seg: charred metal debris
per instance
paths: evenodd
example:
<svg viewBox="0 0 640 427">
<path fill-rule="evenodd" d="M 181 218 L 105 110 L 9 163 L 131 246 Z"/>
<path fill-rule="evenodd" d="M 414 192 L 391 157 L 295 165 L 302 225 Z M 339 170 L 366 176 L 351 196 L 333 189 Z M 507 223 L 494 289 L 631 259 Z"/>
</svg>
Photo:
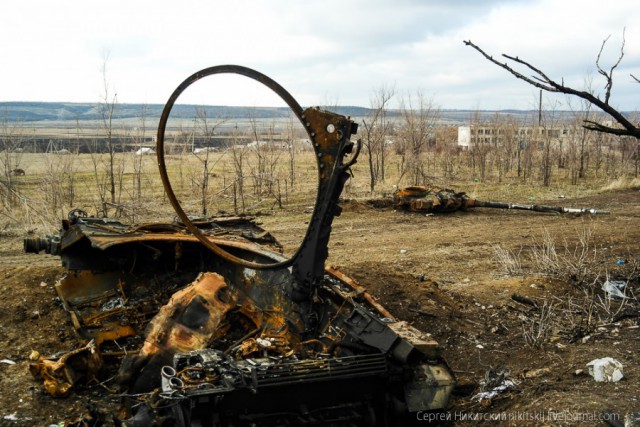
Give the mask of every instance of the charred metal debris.
<svg viewBox="0 0 640 427">
<path fill-rule="evenodd" d="M 51 396 L 67 396 L 78 383 L 102 378 L 109 366 L 119 366 L 112 388 L 123 399 L 117 422 L 126 426 L 172 425 L 179 426 L 374 425 L 400 425 L 415 412 L 445 408 L 455 383 L 435 341 L 406 322 L 398 320 L 375 300 L 363 287 L 333 267 L 325 266 L 332 221 L 341 212 L 337 202 L 361 147 L 350 140 L 358 128 L 349 118 L 315 108 L 302 109 L 282 87 L 263 74 L 240 66 L 218 66 L 195 73 L 177 88 L 165 107 L 158 130 L 158 162 L 166 193 L 178 216 L 174 223 L 129 225 L 107 218 L 92 218 L 82 211 L 72 211 L 58 236 L 24 239 L 25 252 L 44 252 L 60 256 L 67 273 L 54 286 L 80 343 L 78 349 L 55 359 L 41 356 L 29 367 Z M 286 258 L 278 241 L 249 218 L 231 217 L 192 220 L 180 206 L 172 190 L 164 163 L 164 131 L 172 106 L 184 89 L 204 76 L 223 73 L 240 74 L 265 84 L 281 97 L 305 126 L 315 149 L 319 174 L 319 185 L 314 211 L 300 249 L 290 258 Z"/>
</svg>

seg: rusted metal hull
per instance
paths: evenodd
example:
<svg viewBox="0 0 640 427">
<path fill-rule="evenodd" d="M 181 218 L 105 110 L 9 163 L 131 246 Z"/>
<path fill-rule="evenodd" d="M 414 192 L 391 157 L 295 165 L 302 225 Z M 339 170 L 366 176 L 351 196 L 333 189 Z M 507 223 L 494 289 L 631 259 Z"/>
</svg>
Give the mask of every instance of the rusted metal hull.
<svg viewBox="0 0 640 427">
<path fill-rule="evenodd" d="M 131 393 L 151 393 L 165 381 L 164 390 L 153 399 L 178 399 L 181 404 L 161 414 L 138 407 L 126 409 L 122 416 L 131 425 L 143 425 L 161 418 L 186 426 L 186 420 L 203 419 L 202 425 L 274 425 L 295 418 L 302 424 L 318 419 L 378 425 L 380 418 L 445 407 L 454 384 L 453 376 L 441 359 L 436 341 L 407 323 L 398 320 L 355 281 L 329 265 L 317 290 L 316 319 L 304 318 L 304 308 L 289 297 L 296 282 L 290 268 L 271 270 L 254 270 L 223 260 L 173 225 L 134 228 L 112 221 L 107 231 L 102 220 L 86 218 L 66 226 L 59 240 L 59 254 L 70 269 L 55 287 L 81 343 L 95 342 L 100 358 L 110 363 L 121 363 L 118 378 L 120 389 Z M 229 241 L 212 236 L 225 248 L 244 258 L 262 262 L 278 262 L 282 255 L 232 231 Z M 257 227 L 248 221 L 232 225 L 240 230 Z M 214 413 L 218 424 L 205 424 Z M 167 371 L 174 374 L 171 382 L 165 379 Z"/>
</svg>

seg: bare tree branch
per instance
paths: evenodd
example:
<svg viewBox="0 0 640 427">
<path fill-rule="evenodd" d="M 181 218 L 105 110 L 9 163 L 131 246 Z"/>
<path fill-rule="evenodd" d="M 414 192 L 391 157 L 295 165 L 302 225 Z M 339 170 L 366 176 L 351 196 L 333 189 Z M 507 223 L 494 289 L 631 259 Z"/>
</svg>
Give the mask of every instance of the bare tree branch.
<svg viewBox="0 0 640 427">
<path fill-rule="evenodd" d="M 620 63 L 624 55 L 624 38 L 622 45 L 620 55 L 617 62 L 613 65 L 609 71 L 603 70 L 599 64 L 600 56 L 608 38 L 603 43 L 596 61 L 599 73 L 607 79 L 605 100 L 603 100 L 589 92 L 585 91 L 580 91 L 564 85 L 564 81 L 559 83 L 551 79 L 541 70 L 535 67 L 529 63 L 519 58 L 504 54 L 502 56 L 509 60 L 521 65 L 533 72 L 533 75 L 529 77 L 514 69 L 507 62 L 503 63 L 495 59 L 469 40 L 463 42 L 466 46 L 471 46 L 488 60 L 498 66 L 506 70 L 517 78 L 523 80 L 533 86 L 548 92 L 559 93 L 576 96 L 585 100 L 594 105 L 609 115 L 624 128 L 622 129 L 614 128 L 598 124 L 594 122 L 585 122 L 585 128 L 596 131 L 618 135 L 627 135 L 640 139 L 640 128 L 633 124 L 621 113 L 609 104 L 610 93 L 613 82 L 613 72 Z M 638 79 L 632 76 L 637 81 L 640 83 Z"/>
<path fill-rule="evenodd" d="M 464 41 L 465 45 L 470 46 L 482 54 L 486 59 L 495 64 L 508 71 L 516 77 L 525 81 L 534 86 L 549 92 L 557 92 L 557 90 L 550 86 L 542 83 L 549 81 L 543 77 L 545 77 L 543 73 L 534 67 L 516 57 L 511 57 L 503 54 L 506 58 L 512 60 L 525 66 L 533 71 L 544 78 L 540 79 L 536 77 L 528 77 L 524 75 L 512 68 L 506 63 L 502 63 L 496 60 L 491 56 L 484 52 L 481 48 L 474 44 L 470 41 Z"/>
<path fill-rule="evenodd" d="M 594 121 L 588 120 L 584 120 L 584 125 L 582 126 L 586 129 L 595 131 L 605 133 L 621 136 L 628 136 L 629 132 L 625 129 L 621 128 L 615 128 L 608 126 L 602 124 Z"/>
<path fill-rule="evenodd" d="M 599 52 L 596 59 L 596 64 L 598 71 L 601 75 L 605 77 L 606 81 L 605 90 L 605 100 L 604 102 L 608 104 L 610 97 L 612 87 L 613 83 L 613 73 L 615 69 L 620 63 L 624 56 L 625 35 L 625 31 L 623 28 L 623 37 L 621 47 L 620 55 L 617 61 L 611 68 L 608 72 L 602 69 L 600 62 L 600 58 L 606 44 L 610 37 L 610 36 L 604 39 Z"/>
</svg>

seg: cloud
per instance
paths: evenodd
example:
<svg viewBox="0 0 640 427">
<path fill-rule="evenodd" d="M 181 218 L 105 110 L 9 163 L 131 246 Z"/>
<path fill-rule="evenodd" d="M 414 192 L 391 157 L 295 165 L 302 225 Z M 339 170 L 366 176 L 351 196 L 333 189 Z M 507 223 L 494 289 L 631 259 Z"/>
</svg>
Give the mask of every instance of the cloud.
<svg viewBox="0 0 640 427">
<path fill-rule="evenodd" d="M 280 82 L 304 105 L 320 104 L 325 99 L 337 99 L 343 104 L 367 105 L 372 90 L 381 85 L 395 85 L 398 94 L 419 89 L 437 98 L 435 102 L 444 108 L 530 108 L 537 91 L 495 67 L 461 42 L 469 38 L 495 56 L 505 53 L 519 56 L 546 71 L 552 77 L 581 88 L 587 76 L 593 76 L 595 88 L 602 88 L 594 63 L 603 39 L 611 35 L 601 59 L 604 67 L 609 67 L 618 59 L 623 30 L 626 26 L 625 58 L 617 70 L 613 100 L 626 109 L 636 109 L 638 86 L 628 74 L 640 75 L 640 9 L 630 0 L 620 0 L 603 5 L 595 0 L 478 1 L 366 0 L 249 1 L 193 0 L 180 3 L 166 0 L 113 0 L 107 3 L 67 0 L 63 4 L 44 0 L 11 1 L 0 18 L 0 42 L 5 66 L 0 84 L 0 100 L 42 100 L 97 101 L 103 89 L 101 71 L 105 51 L 109 53 L 107 78 L 122 102 L 163 103 L 182 80 L 198 69 L 230 62 L 255 68 Z M 268 96 L 241 80 L 229 81 L 200 98 L 215 103 L 270 102 Z"/>
</svg>

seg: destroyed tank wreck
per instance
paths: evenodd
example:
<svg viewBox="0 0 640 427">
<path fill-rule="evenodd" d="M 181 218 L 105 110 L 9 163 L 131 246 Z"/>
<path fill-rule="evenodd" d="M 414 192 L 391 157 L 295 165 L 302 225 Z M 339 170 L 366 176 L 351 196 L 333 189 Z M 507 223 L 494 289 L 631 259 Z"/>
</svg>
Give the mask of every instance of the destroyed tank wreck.
<svg viewBox="0 0 640 427">
<path fill-rule="evenodd" d="M 401 210 L 422 213 L 447 213 L 479 207 L 501 209 L 524 210 L 546 213 L 601 214 L 609 214 L 608 211 L 591 208 L 580 208 L 562 207 L 531 204 L 508 203 L 492 201 L 483 201 L 472 198 L 464 192 L 457 192 L 453 190 L 429 186 L 419 186 L 415 185 L 397 190 L 393 196 L 393 208 Z"/>
<path fill-rule="evenodd" d="M 221 66 L 205 69 L 184 80 L 165 105 L 158 131 L 157 156 L 165 191 L 179 218 L 167 224 L 127 225 L 112 219 L 89 217 L 84 211 L 71 211 L 58 236 L 24 239 L 26 252 L 58 254 L 68 273 L 54 286 L 80 343 L 78 349 L 59 358 L 41 357 L 31 363 L 32 374 L 44 382 L 45 390 L 53 396 L 67 396 L 77 383 L 99 377 L 108 364 L 119 365 L 116 380 L 123 403 L 117 418 L 122 426 L 162 426 L 401 425 L 416 419 L 415 412 L 445 409 L 456 380 L 440 354 L 440 348 L 430 335 L 396 318 L 355 281 L 326 263 L 332 222 L 340 214 L 339 197 L 361 147 L 350 139 L 358 128 L 349 118 L 316 108 L 302 109 L 282 87 L 263 74 L 240 66 Z M 182 209 L 171 187 L 164 162 L 164 132 L 171 108 L 184 89 L 204 76 L 231 72 L 259 81 L 276 92 L 289 106 L 307 130 L 316 153 L 319 181 L 315 205 L 304 240 L 291 258 L 285 257 L 278 241 L 248 217 L 192 219 Z"/>
</svg>

